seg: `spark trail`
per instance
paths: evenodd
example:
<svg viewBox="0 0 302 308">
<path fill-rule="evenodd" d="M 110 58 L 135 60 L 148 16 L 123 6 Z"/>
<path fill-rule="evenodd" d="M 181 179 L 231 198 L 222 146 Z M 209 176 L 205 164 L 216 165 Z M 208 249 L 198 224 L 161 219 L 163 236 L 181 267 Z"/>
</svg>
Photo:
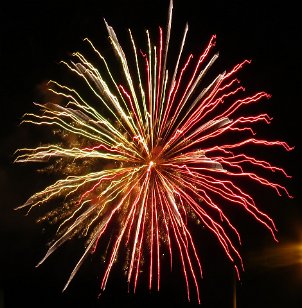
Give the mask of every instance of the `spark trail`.
<svg viewBox="0 0 302 308">
<path fill-rule="evenodd" d="M 251 61 L 245 60 L 205 84 L 204 77 L 218 58 L 218 54 L 213 51 L 216 39 L 213 35 L 198 57 L 194 55 L 184 56 L 184 49 L 188 28 L 186 24 L 174 67 L 168 60 L 173 4 L 171 0 L 169 8 L 166 33 L 159 27 L 157 46 L 153 43 L 147 30 L 147 51 L 139 50 L 131 31 L 129 35 L 133 53 L 127 58 L 113 28 L 105 23 L 114 52 L 122 71 L 122 82 L 117 82 L 108 62 L 87 38 L 86 41 L 102 64 L 98 68 L 82 53 L 76 52 L 72 61 L 63 63 L 68 69 L 82 80 L 92 95 L 89 101 L 76 89 L 53 81 L 49 81 L 50 91 L 62 98 L 60 103 L 36 104 L 40 112 L 24 114 L 23 123 L 47 126 L 61 136 L 59 143 L 17 150 L 16 163 L 48 162 L 51 170 L 64 176 L 43 190 L 34 194 L 20 208 L 32 209 L 48 202 L 56 201 L 58 205 L 56 209 L 46 213 L 40 220 L 59 221 L 55 237 L 40 264 L 69 239 L 83 236 L 87 239 L 85 249 L 64 287 L 66 289 L 88 254 L 94 253 L 98 245 L 103 246 L 105 265 L 100 289 L 105 289 L 112 268 L 118 256 L 123 256 L 128 284 L 136 290 L 141 271 L 148 272 L 148 289 L 160 289 L 161 264 L 168 261 L 172 270 L 175 258 L 180 259 L 188 300 L 194 295 L 200 303 L 199 281 L 202 277 L 202 268 L 198 252 L 188 221 L 197 221 L 214 234 L 239 275 L 244 266 L 239 252 L 240 240 L 239 230 L 225 213 L 226 204 L 240 207 L 271 232 L 276 241 L 276 228 L 272 219 L 265 213 L 258 209 L 252 196 L 239 185 L 242 177 L 274 191 L 279 195 L 289 195 L 285 187 L 263 176 L 269 172 L 289 177 L 282 168 L 252 156 L 246 152 L 247 147 L 278 147 L 288 151 L 292 149 L 285 142 L 257 139 L 254 126 L 262 122 L 269 124 L 272 119 L 266 114 L 244 116 L 239 113 L 249 105 L 259 103 L 270 98 L 269 94 L 261 91 L 247 97 L 235 74 Z M 169 260 L 161 260 L 164 253 Z"/>
</svg>

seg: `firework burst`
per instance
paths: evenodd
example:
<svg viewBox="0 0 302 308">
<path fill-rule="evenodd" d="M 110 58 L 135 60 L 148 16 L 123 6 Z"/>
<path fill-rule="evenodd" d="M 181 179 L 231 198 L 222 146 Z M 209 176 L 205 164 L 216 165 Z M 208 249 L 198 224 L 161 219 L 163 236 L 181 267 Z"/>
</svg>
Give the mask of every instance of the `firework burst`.
<svg viewBox="0 0 302 308">
<path fill-rule="evenodd" d="M 63 63 L 85 83 L 92 96 L 88 100 L 74 88 L 50 80 L 50 91 L 61 98 L 59 103 L 36 104 L 40 112 L 26 114 L 22 122 L 51 127 L 61 141 L 30 149 L 26 148 L 18 150 L 16 162 L 48 162 L 48 169 L 65 176 L 31 197 L 20 208 L 32 209 L 55 199 L 59 206 L 40 219 L 59 223 L 56 235 L 40 264 L 69 239 L 80 236 L 86 238 L 85 249 L 64 287 L 65 290 L 87 256 L 95 251 L 98 244 L 104 246 L 104 271 L 100 289 L 105 289 L 112 268 L 118 256 L 123 255 L 128 284 L 136 289 L 141 270 L 147 273 L 149 289 L 159 289 L 163 254 L 167 256 L 171 269 L 175 258 L 180 259 L 187 295 L 190 301 L 192 289 L 200 303 L 199 281 L 202 276 L 202 269 L 197 248 L 189 228 L 189 221 L 199 222 L 214 234 L 235 268 L 238 275 L 243 267 L 239 251 L 240 235 L 230 218 L 225 214 L 225 204 L 240 207 L 269 230 L 275 240 L 276 229 L 272 219 L 256 207 L 253 197 L 239 186 L 240 179 L 245 178 L 273 190 L 279 195 L 288 193 L 285 187 L 262 176 L 260 170 L 279 172 L 288 178 L 284 170 L 264 160 L 257 159 L 245 151 L 247 147 L 281 147 L 288 151 L 292 149 L 284 142 L 257 139 L 253 127 L 260 122 L 270 123 L 271 119 L 267 114 L 240 116 L 240 111 L 248 105 L 257 103 L 270 97 L 266 92 L 258 92 L 250 96 L 243 96 L 244 89 L 236 77 L 237 72 L 250 61 L 245 60 L 231 69 L 220 74 L 211 82 L 205 83 L 204 77 L 219 55 L 213 52 L 215 36 L 211 37 L 208 43 L 199 56 L 183 56 L 188 29 L 186 25 L 174 66 L 168 70 L 168 57 L 173 5 L 170 1 L 166 32 L 159 28 L 157 44 L 153 44 L 147 30 L 147 51 L 139 50 L 129 29 L 129 35 L 133 53 L 127 58 L 112 27 L 105 22 L 113 49 L 121 68 L 123 81 L 118 82 L 106 60 L 88 38 L 86 41 L 101 62 L 100 70 L 80 52 L 74 53 L 74 60 Z"/>
</svg>

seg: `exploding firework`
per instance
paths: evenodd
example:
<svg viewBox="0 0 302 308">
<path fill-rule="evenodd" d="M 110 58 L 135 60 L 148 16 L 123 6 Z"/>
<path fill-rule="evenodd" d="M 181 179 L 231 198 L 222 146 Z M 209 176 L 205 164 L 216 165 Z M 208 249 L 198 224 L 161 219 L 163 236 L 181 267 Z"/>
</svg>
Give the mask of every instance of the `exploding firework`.
<svg viewBox="0 0 302 308">
<path fill-rule="evenodd" d="M 253 127 L 260 122 L 270 123 L 271 119 L 267 114 L 240 115 L 241 110 L 251 104 L 255 104 L 270 97 L 266 92 L 258 92 L 247 97 L 235 74 L 251 61 L 245 60 L 231 69 L 220 74 L 210 82 L 206 82 L 204 77 L 218 57 L 213 51 L 216 36 L 211 37 L 208 43 L 199 56 L 183 56 L 188 29 L 186 24 L 174 66 L 168 64 L 169 46 L 173 5 L 171 0 L 169 8 L 166 32 L 159 28 L 157 44 L 153 44 L 147 30 L 147 51 L 139 50 L 129 29 L 130 45 L 133 51 L 130 56 L 126 56 L 114 30 L 105 22 L 111 44 L 121 68 L 121 73 L 118 81 L 110 65 L 89 39 L 85 39 L 100 62 L 99 69 L 80 52 L 74 53 L 74 60 L 62 63 L 86 84 L 86 90 L 82 92 L 54 81 L 49 82 L 49 90 L 61 99 L 55 103 L 37 104 L 39 112 L 26 114 L 22 122 L 50 127 L 58 138 L 59 142 L 18 150 L 16 162 L 48 162 L 47 170 L 59 173 L 63 177 L 41 191 L 34 194 L 20 208 L 31 209 L 55 200 L 58 206 L 41 217 L 41 221 L 50 221 L 58 224 L 56 235 L 40 264 L 65 242 L 75 237 L 84 237 L 86 241 L 85 249 L 64 287 L 66 289 L 87 256 L 95 251 L 98 245 L 104 247 L 104 268 L 101 289 L 105 289 L 112 268 L 118 256 L 122 255 L 128 284 L 136 290 L 141 271 L 146 272 L 148 289 L 159 289 L 162 263 L 168 262 L 171 268 L 177 258 L 181 264 L 188 300 L 190 300 L 192 289 L 200 303 L 199 281 L 202 276 L 202 268 L 198 251 L 190 229 L 190 221 L 202 225 L 214 234 L 239 275 L 243 267 L 239 251 L 240 235 L 234 224 L 226 213 L 226 204 L 239 206 L 270 231 L 275 240 L 276 229 L 273 220 L 266 214 L 258 209 L 252 196 L 238 185 L 242 178 L 255 182 L 275 191 L 279 195 L 288 193 L 285 187 L 261 175 L 261 170 L 287 175 L 283 169 L 246 153 L 249 147 L 279 147 L 289 151 L 290 147 L 285 142 L 257 139 Z M 86 98 L 87 89 L 91 96 Z M 161 258 L 164 253 L 168 260 Z"/>
</svg>

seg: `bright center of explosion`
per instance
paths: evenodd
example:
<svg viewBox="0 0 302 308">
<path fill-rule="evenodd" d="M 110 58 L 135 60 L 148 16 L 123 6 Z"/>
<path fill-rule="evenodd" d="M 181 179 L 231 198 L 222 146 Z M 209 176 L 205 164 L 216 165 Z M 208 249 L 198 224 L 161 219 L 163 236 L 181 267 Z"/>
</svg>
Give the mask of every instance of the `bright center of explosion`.
<svg viewBox="0 0 302 308">
<path fill-rule="evenodd" d="M 152 167 L 156 164 L 152 161 L 149 162 L 148 172 L 150 172 Z"/>
<path fill-rule="evenodd" d="M 148 172 L 150 172 L 152 168 L 154 168 L 161 163 L 162 163 L 163 159 L 161 158 L 163 154 L 162 155 L 163 149 L 161 146 L 155 146 L 151 151 L 150 156 L 147 158 L 146 163 L 147 167 L 148 165 Z"/>
</svg>

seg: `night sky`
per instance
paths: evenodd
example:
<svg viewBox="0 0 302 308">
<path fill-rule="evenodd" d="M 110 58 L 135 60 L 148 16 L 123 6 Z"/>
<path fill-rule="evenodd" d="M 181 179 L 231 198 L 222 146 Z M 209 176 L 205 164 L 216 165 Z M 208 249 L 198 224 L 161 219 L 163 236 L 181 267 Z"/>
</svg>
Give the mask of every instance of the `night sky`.
<svg viewBox="0 0 302 308">
<path fill-rule="evenodd" d="M 146 49 L 145 29 L 149 29 L 155 39 L 158 33 L 158 26 L 165 27 L 169 0 L 153 0 L 81 1 L 77 4 L 72 1 L 25 1 L 5 1 L 0 8 L 0 101 L 1 105 L 0 188 L 0 308 L 39 307 L 158 307 L 163 305 L 169 307 L 199 307 L 195 301 L 188 303 L 183 279 L 179 268 L 175 268 L 175 272 L 163 271 L 161 290 L 149 292 L 143 280 L 139 284 L 136 294 L 127 291 L 126 277 L 119 273 L 119 266 L 113 270 L 106 289 L 99 297 L 100 267 L 97 255 L 88 258 L 66 291 L 61 292 L 83 248 L 82 241 L 73 240 L 64 245 L 39 267 L 34 267 L 45 254 L 48 242 L 53 234 L 53 227 L 35 223 L 39 210 L 27 216 L 24 211 L 13 210 L 33 194 L 51 183 L 51 179 L 36 172 L 35 165 L 13 164 L 15 149 L 42 143 L 45 132 L 39 128 L 35 131 L 19 124 L 24 113 L 34 111 L 33 102 L 43 100 L 43 84 L 50 79 L 68 78 L 69 74 L 58 62 L 68 60 L 72 52 L 83 49 L 85 36 L 90 38 L 99 49 L 110 55 L 111 49 L 103 18 L 113 27 L 126 50 L 132 51 L 126 28 L 131 28 L 141 48 Z M 233 217 L 242 235 L 241 253 L 244 261 L 245 269 L 240 282 L 235 282 L 232 266 L 211 234 L 197 228 L 193 229 L 204 270 L 204 278 L 200 284 L 202 308 L 226 307 L 234 307 L 234 291 L 238 308 L 302 307 L 302 147 L 301 115 L 302 111 L 301 86 L 302 53 L 301 42 L 301 19 L 297 1 L 238 1 L 174 0 L 174 5 L 171 41 L 178 46 L 186 22 L 190 23 L 185 53 L 199 54 L 213 33 L 217 35 L 216 49 L 221 54 L 212 74 L 228 69 L 245 59 L 251 59 L 252 63 L 244 69 L 240 77 L 245 86 L 252 92 L 263 90 L 273 95 L 271 99 L 260 106 L 274 118 L 270 126 L 261 126 L 260 136 L 274 140 L 284 140 L 296 148 L 289 153 L 277 148 L 259 154 L 286 169 L 293 179 L 276 178 L 295 198 L 278 197 L 272 190 L 257 187 L 254 191 L 255 200 L 259 207 L 273 218 L 277 226 L 279 243 L 275 242 L 267 230 L 242 211 L 235 212 Z"/>
</svg>

